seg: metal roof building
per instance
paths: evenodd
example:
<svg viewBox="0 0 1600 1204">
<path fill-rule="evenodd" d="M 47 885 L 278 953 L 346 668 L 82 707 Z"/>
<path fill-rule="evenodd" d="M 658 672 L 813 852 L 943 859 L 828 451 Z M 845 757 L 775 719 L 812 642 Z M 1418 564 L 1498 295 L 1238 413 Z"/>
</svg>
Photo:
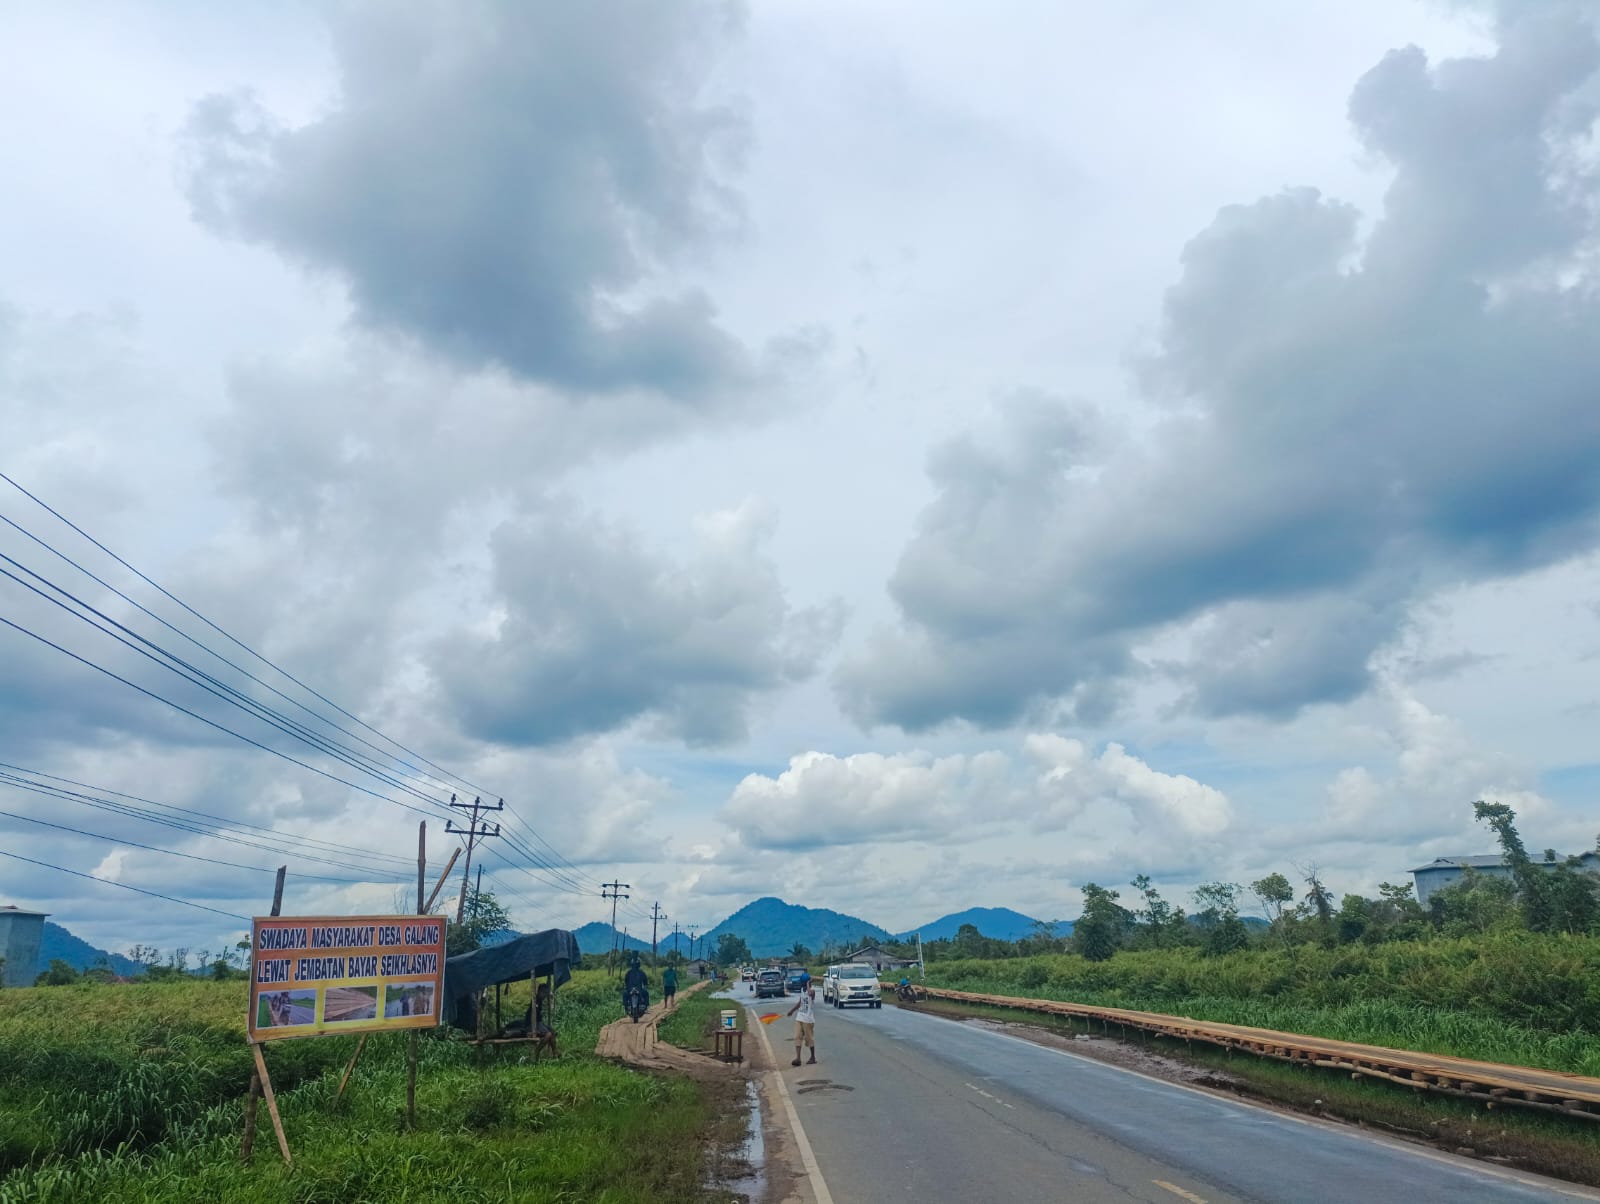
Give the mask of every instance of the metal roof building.
<svg viewBox="0 0 1600 1204">
<path fill-rule="evenodd" d="M 0 908 L 0 958 L 4 959 L 0 972 L 0 982 L 6 987 L 32 986 L 39 972 L 38 960 L 44 922 L 48 914 L 6 906 Z"/>
<path fill-rule="evenodd" d="M 1511 872 L 1500 854 L 1439 857 L 1426 864 L 1412 869 L 1417 899 L 1425 907 L 1432 893 L 1461 881 L 1468 868 L 1481 875 L 1491 877 L 1509 877 Z M 1600 854 L 1590 851 L 1577 856 L 1585 872 L 1600 873 Z M 1565 863 L 1566 858 L 1558 855 L 1553 860 L 1542 856 L 1534 859 L 1533 864 L 1543 869 L 1553 869 Z"/>
</svg>

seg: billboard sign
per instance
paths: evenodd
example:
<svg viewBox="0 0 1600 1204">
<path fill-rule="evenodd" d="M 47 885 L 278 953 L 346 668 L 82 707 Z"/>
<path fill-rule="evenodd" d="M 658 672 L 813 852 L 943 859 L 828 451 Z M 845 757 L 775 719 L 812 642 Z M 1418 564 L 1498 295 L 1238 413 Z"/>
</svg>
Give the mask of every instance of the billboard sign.
<svg viewBox="0 0 1600 1204">
<path fill-rule="evenodd" d="M 257 917 L 253 922 L 249 1038 L 254 1041 L 436 1026 L 439 1021 L 445 956 L 445 920 L 432 916 L 403 915 L 348 917 Z"/>
</svg>

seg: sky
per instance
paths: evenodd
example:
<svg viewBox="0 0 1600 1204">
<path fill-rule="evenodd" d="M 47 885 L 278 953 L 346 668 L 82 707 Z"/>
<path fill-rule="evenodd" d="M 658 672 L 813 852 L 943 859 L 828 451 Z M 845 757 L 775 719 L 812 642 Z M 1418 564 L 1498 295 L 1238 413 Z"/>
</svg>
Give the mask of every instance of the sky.
<svg viewBox="0 0 1600 1204">
<path fill-rule="evenodd" d="M 1316 871 L 1335 892 L 1372 890 L 1433 856 L 1489 851 L 1472 800 L 1512 803 L 1529 848 L 1578 852 L 1596 839 L 1600 576 L 1600 11 L 1576 0 L 1240 0 L 1230 5 L 727 3 L 109 4 L 12 7 L 0 36 L 0 473 L 0 838 L 0 902 L 39 909 L 102 947 L 222 948 L 270 899 L 272 866 L 288 863 L 287 914 L 379 914 L 414 906 L 417 823 L 426 820 L 431 878 L 450 854 L 449 798 L 506 801 L 476 862 L 524 930 L 608 918 L 601 883 L 629 883 L 618 925 L 645 932 L 649 905 L 702 930 L 761 894 L 843 911 L 898 931 L 971 905 L 1075 917 L 1082 885 L 1149 875 L 1179 904 L 1198 882 Z"/>
</svg>

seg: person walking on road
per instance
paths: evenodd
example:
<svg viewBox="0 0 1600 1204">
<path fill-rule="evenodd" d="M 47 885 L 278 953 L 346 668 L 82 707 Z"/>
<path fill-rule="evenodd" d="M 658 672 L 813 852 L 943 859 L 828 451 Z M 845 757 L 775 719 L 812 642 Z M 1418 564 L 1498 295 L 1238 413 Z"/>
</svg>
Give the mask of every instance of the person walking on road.
<svg viewBox="0 0 1600 1204">
<path fill-rule="evenodd" d="M 671 1009 L 675 1004 L 677 978 L 675 968 L 669 965 L 663 973 L 663 992 L 664 1008 Z"/>
<path fill-rule="evenodd" d="M 803 988 L 796 1003 L 787 1014 L 796 1017 L 795 1034 L 795 1056 L 792 1062 L 792 1066 L 800 1066 L 802 1046 L 808 1048 L 810 1052 L 808 1064 L 817 1064 L 814 1035 L 814 1012 L 813 1008 L 814 992 L 808 981 Z"/>
</svg>

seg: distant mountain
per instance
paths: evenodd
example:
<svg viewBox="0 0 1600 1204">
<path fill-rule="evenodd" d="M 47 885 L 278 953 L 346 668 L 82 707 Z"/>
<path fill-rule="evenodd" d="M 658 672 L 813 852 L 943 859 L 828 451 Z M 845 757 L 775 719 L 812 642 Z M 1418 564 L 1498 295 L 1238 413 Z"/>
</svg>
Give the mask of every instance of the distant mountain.
<svg viewBox="0 0 1600 1204">
<path fill-rule="evenodd" d="M 82 971 L 93 968 L 103 960 L 116 975 L 130 977 L 143 973 L 143 966 L 129 958 L 94 947 L 61 926 L 47 920 L 43 926 L 37 970 L 44 971 L 52 960 L 58 959 L 66 962 L 75 969 Z"/>
<path fill-rule="evenodd" d="M 971 924 L 985 937 L 998 940 L 1013 941 L 1031 934 L 1037 921 L 1030 917 L 1008 908 L 988 908 L 976 907 L 947 915 L 901 934 L 898 939 L 914 939 L 919 931 L 924 941 L 953 938 L 962 925 Z M 1071 927 L 1069 922 L 1065 927 L 1069 932 Z M 1058 934 L 1064 934 L 1058 925 Z"/>
<path fill-rule="evenodd" d="M 855 944 L 863 939 L 870 941 L 890 939 L 888 931 L 859 918 L 825 909 L 815 909 L 788 903 L 774 897 L 764 897 L 745 906 L 707 932 L 707 950 L 714 950 L 719 936 L 725 932 L 742 937 L 755 957 L 770 957 L 786 953 L 798 942 L 814 952 L 826 945 Z"/>
<path fill-rule="evenodd" d="M 586 959 L 607 956 L 613 947 L 613 929 L 608 922 L 597 921 L 588 923 L 572 931 Z M 651 947 L 648 939 L 640 940 L 630 932 L 625 937 L 618 931 L 616 947 L 646 951 Z"/>
</svg>

